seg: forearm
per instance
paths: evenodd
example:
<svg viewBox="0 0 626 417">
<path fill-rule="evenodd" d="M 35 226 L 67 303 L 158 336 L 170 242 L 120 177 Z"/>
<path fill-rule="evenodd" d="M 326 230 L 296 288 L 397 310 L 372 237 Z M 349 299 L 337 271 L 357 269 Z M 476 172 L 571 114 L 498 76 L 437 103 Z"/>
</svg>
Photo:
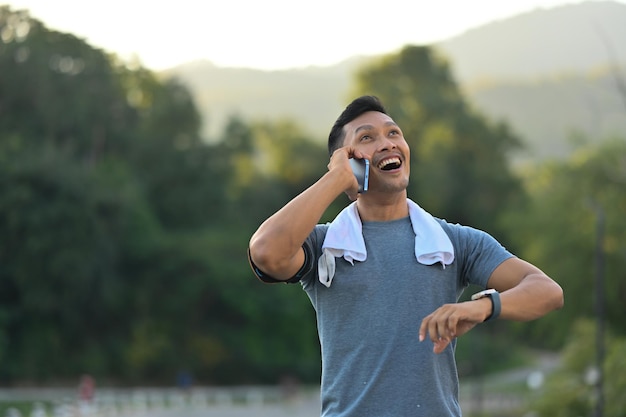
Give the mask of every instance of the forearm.
<svg viewBox="0 0 626 417">
<path fill-rule="evenodd" d="M 278 279 L 287 279 L 298 270 L 302 263 L 301 247 L 330 204 L 342 193 L 345 187 L 340 182 L 336 180 L 332 172 L 327 172 L 324 176 L 265 221 L 254 234 L 250 241 L 250 253 L 253 260 L 260 269 Z"/>
<path fill-rule="evenodd" d="M 490 281 L 489 287 L 494 288 L 500 292 L 501 308 L 499 318 L 518 321 L 527 321 L 539 318 L 551 311 L 563 307 L 563 295 L 561 287 L 540 271 L 537 272 L 531 272 L 524 276 L 515 286 L 505 285 L 495 285 Z M 478 324 L 483 322 L 492 314 L 493 304 L 489 297 L 484 297 L 477 300 L 460 303 L 445 304 L 423 319 L 419 331 L 419 340 L 424 341 L 428 335 L 434 344 L 434 353 L 441 353 L 448 345 L 453 338 L 461 336 Z"/>
</svg>

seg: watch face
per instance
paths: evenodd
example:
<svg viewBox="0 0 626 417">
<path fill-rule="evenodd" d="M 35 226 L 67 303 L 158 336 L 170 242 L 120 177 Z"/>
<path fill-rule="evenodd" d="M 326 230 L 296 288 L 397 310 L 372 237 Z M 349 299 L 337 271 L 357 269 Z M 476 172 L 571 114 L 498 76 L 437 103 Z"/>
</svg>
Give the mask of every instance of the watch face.
<svg viewBox="0 0 626 417">
<path fill-rule="evenodd" d="M 495 289 L 488 289 L 479 292 L 471 296 L 471 300 L 477 300 L 484 297 L 494 293 L 497 292 Z"/>
</svg>

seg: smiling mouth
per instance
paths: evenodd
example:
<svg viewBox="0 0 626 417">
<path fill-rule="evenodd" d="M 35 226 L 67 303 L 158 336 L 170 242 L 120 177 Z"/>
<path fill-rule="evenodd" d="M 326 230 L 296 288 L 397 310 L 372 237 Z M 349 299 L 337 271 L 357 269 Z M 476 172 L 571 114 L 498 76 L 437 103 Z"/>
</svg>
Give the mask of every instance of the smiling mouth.
<svg viewBox="0 0 626 417">
<path fill-rule="evenodd" d="M 384 160 L 380 162 L 377 166 L 377 168 L 382 170 L 384 171 L 388 171 L 396 169 L 401 167 L 402 163 L 399 157 L 393 157 Z"/>
</svg>

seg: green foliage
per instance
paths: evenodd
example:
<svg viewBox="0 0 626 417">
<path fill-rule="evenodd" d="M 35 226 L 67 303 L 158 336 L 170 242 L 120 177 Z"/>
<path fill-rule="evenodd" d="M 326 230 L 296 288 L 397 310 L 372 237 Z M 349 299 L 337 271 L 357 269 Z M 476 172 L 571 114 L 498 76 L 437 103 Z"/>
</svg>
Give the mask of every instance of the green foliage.
<svg viewBox="0 0 626 417">
<path fill-rule="evenodd" d="M 624 300 L 626 296 L 626 283 L 623 272 L 626 267 L 626 220 L 623 215 L 626 208 L 626 141 L 617 139 L 598 146 L 582 148 L 568 160 L 546 163 L 527 172 L 527 187 L 531 199 L 530 203 L 508 213 L 505 222 L 518 246 L 523 248 L 520 255 L 541 267 L 565 289 L 565 305 L 562 310 L 542 319 L 531 326 L 524 326 L 525 336 L 535 340 L 542 340 L 547 346 L 559 346 L 570 331 L 568 323 L 573 323 L 578 317 L 591 317 L 594 313 L 595 280 L 596 268 L 595 252 L 597 244 L 597 210 L 601 210 L 606 218 L 603 243 L 606 302 L 605 308 L 608 322 L 618 334 L 626 334 L 626 326 L 622 320 Z"/>
<path fill-rule="evenodd" d="M 544 387 L 541 388 L 541 394 L 533 403 L 531 407 L 540 417 L 565 417 L 581 415 L 592 415 L 596 405 L 597 397 L 596 385 L 592 377 L 592 371 L 597 364 L 595 356 L 595 324 L 589 320 L 579 320 L 572 328 L 569 341 L 564 350 L 563 359 L 560 368 L 549 377 Z M 609 335 L 605 339 L 607 356 L 603 368 L 604 404 L 605 402 L 604 417 L 622 417 L 626 411 L 626 398 L 623 394 L 626 390 L 626 338 Z"/>
<path fill-rule="evenodd" d="M 28 412 L 31 411 L 32 407 L 31 403 L 26 401 L 14 401 L 6 402 L 2 401 L 0 404 L 0 411 L 1 415 L 15 415 L 16 409 L 20 414 L 18 415 L 27 415 Z M 50 406 L 46 408 L 53 408 Z"/>
<path fill-rule="evenodd" d="M 87 371 L 102 380 L 118 383 L 174 383 L 177 372 L 188 369 L 199 381 L 219 383 L 277 382 L 282 372 L 314 382 L 319 376 L 319 357 L 311 308 L 298 286 L 271 289 L 255 280 L 247 264 L 246 249 L 250 233 L 261 221 L 311 181 L 321 147 L 314 145 L 293 123 L 266 124 L 256 127 L 235 120 L 218 144 L 207 144 L 199 138 L 200 120 L 190 93 L 176 80 L 160 80 L 144 68 L 130 68 L 72 36 L 50 31 L 27 14 L 0 8 L 0 30 L 3 34 L 0 55 L 0 268 L 0 382 L 70 380 Z M 278 154 L 269 140 L 274 134 L 284 152 Z M 277 165 L 291 170 L 287 174 L 267 169 Z"/>
<path fill-rule="evenodd" d="M 78 158 L 88 161 L 98 158 L 104 148 L 123 151 L 126 128 L 133 121 L 134 113 L 127 102 L 118 78 L 106 55 L 73 36 L 48 30 L 39 22 L 30 18 L 26 12 L 12 12 L 6 6 L 0 9 L 0 30 L 15 36 L 3 36 L 3 42 L 0 46 L 0 102 L 0 132 L 9 136 L 19 133 L 15 145 L 21 147 L 40 147 L 47 144 L 61 148 Z"/>
<path fill-rule="evenodd" d="M 315 181 L 325 172 L 328 157 L 323 147 L 317 144 L 303 132 L 299 126 L 293 122 L 286 120 L 273 123 L 261 122 L 248 125 L 238 118 L 234 117 L 230 121 L 215 151 L 220 155 L 218 163 L 227 165 L 229 186 L 228 193 L 229 200 L 232 204 L 228 211 L 240 225 L 246 224 L 255 229 L 264 220 Z"/>
<path fill-rule="evenodd" d="M 115 321 L 124 319 L 126 312 L 128 278 L 122 269 L 126 258 L 144 254 L 146 241 L 158 240 L 159 230 L 131 178 L 122 174 L 113 175 L 103 170 L 92 170 L 47 147 L 40 153 L 14 153 L 0 164 L 0 237 L 0 263 L 1 309 L 5 318 L 3 330 L 7 343 L 1 354 L 7 358 L 0 372 L 0 377 L 10 379 L 26 375 L 35 378 L 49 378 L 59 369 L 66 368 L 66 372 L 80 372 L 80 368 L 88 366 L 98 371 L 112 367 L 116 353 L 113 347 L 110 355 L 104 357 L 108 342 L 104 337 L 119 338 L 124 336 L 123 326 L 112 326 Z M 68 355 L 76 360 L 66 363 Z"/>
<path fill-rule="evenodd" d="M 128 66 L 72 36 L 49 30 L 26 13 L 0 7 L 0 165 L 0 383 L 71 381 L 87 371 L 107 383 L 173 383 L 179 370 L 191 371 L 198 383 L 273 383 L 286 374 L 311 383 L 319 380 L 319 347 L 311 305 L 298 285 L 264 285 L 253 277 L 246 259 L 247 240 L 262 221 L 324 174 L 328 158 L 324 146 L 315 143 L 295 121 L 248 122 L 234 116 L 215 142 L 204 142 L 199 133 L 201 121 L 190 93 L 176 80 L 161 80 L 148 70 Z M 530 203 L 509 168 L 506 156 L 518 143 L 504 125 L 494 125 L 470 111 L 449 74 L 447 65 L 426 48 L 408 48 L 364 69 L 359 78 L 361 92 L 379 94 L 403 129 L 413 149 L 411 196 L 439 216 L 489 230 L 556 277 L 576 303 L 536 324 L 521 326 L 515 336 L 554 347 L 560 346 L 574 318 L 591 314 L 590 284 L 592 273 L 593 212 L 585 203 L 590 200 L 604 208 L 607 218 L 606 250 L 608 299 L 607 315 L 615 334 L 623 334 L 619 304 L 626 292 L 620 275 L 624 268 L 624 177 L 624 144 L 584 152 L 566 163 L 545 165 L 526 176 Z M 479 344 L 468 335 L 467 344 L 459 346 L 460 359 L 475 346 L 493 357 L 513 344 Z M 328 221 L 348 202 L 340 197 L 326 214 Z M 500 325 L 485 337 L 505 338 L 510 332 Z M 519 209 L 500 221 L 501 214 L 512 207 Z M 506 363 L 516 363 L 518 357 L 506 354 Z"/>
<path fill-rule="evenodd" d="M 519 349 L 519 340 L 508 337 L 506 323 L 500 322 L 494 322 L 477 327 L 462 337 L 458 339 L 455 353 L 459 374 L 462 380 L 466 378 L 479 377 L 529 365 L 527 350 Z"/>
</svg>

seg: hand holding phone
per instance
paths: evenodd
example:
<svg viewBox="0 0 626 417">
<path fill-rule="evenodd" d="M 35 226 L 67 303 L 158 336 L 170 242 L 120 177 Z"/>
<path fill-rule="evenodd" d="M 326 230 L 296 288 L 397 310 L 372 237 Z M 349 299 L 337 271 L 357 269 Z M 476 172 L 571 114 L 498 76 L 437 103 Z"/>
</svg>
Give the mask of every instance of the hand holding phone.
<svg viewBox="0 0 626 417">
<path fill-rule="evenodd" d="M 369 160 L 365 159 L 360 159 L 350 158 L 349 161 L 351 165 L 354 174 L 356 178 L 359 185 L 358 193 L 364 193 L 368 190 L 369 182 Z"/>
</svg>

